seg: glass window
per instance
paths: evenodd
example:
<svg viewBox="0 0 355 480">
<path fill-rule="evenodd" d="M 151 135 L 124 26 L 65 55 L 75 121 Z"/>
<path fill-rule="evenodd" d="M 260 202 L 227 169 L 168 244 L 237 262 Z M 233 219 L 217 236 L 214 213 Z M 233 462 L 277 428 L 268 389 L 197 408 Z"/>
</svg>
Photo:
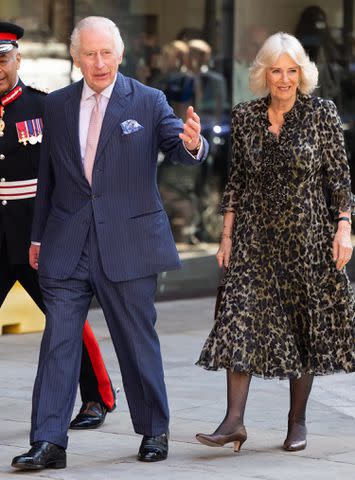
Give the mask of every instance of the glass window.
<svg viewBox="0 0 355 480">
<path fill-rule="evenodd" d="M 109 17 L 118 24 L 125 44 L 125 52 L 120 71 L 150 86 L 161 89 L 177 115 L 184 119 L 187 106 L 193 105 L 201 119 L 203 135 L 209 140 L 210 150 L 207 161 L 193 168 L 172 164 L 160 153 L 158 160 L 158 177 L 160 193 L 182 258 L 191 258 L 203 263 L 206 256 L 210 259 L 208 265 L 199 263 L 194 272 L 188 272 L 192 291 L 198 279 L 204 277 L 206 282 L 215 286 L 218 268 L 214 258 L 220 233 L 222 219 L 217 210 L 228 169 L 230 144 L 230 113 L 232 101 L 232 77 L 234 0 L 125 0 L 37 0 L 29 10 L 26 0 L 12 0 L 12 2 L 1 2 L 0 9 L 1 19 L 17 22 L 26 29 L 25 37 L 21 42 L 21 50 L 23 57 L 20 73 L 23 81 L 53 90 L 61 87 L 79 78 L 79 72 L 72 66 L 68 50 L 70 34 L 75 23 L 81 18 L 91 15 L 97 15 Z"/>
<path fill-rule="evenodd" d="M 263 0 L 250 0 L 246 2 L 236 0 L 235 6 L 234 52 L 233 69 L 233 103 L 248 100 L 253 97 L 248 87 L 248 69 L 263 41 L 270 35 L 278 31 L 284 31 L 295 35 L 301 42 L 312 60 L 317 64 L 319 72 L 318 87 L 315 94 L 334 101 L 342 118 L 352 178 L 352 187 L 355 192 L 355 74 L 354 27 L 355 13 L 353 0 L 319 0 L 316 5 L 305 0 L 269 0 L 266 9 Z"/>
<path fill-rule="evenodd" d="M 107 16 L 118 23 L 126 46 L 124 60 L 120 68 L 123 73 L 164 91 L 171 106 L 179 117 L 184 118 L 187 105 L 192 104 L 201 118 L 203 133 L 210 143 L 210 152 L 206 163 L 193 168 L 170 164 L 160 153 L 158 172 L 160 193 L 170 220 L 175 239 L 182 254 L 200 256 L 215 254 L 221 226 L 221 218 L 217 213 L 221 192 L 226 180 L 230 155 L 230 111 L 233 104 L 253 98 L 248 86 L 248 69 L 263 41 L 272 33 L 282 30 L 297 35 L 312 59 L 317 63 L 320 73 L 317 94 L 334 100 L 342 117 L 352 176 L 353 188 L 355 192 L 355 60 L 354 23 L 355 17 L 354 0 L 318 0 L 316 6 L 306 0 L 269 0 L 266 5 L 264 0 L 133 0 L 40 0 L 32 2 L 30 11 L 26 0 L 13 0 L 0 3 L 0 15 L 2 19 L 17 22 L 25 27 L 27 33 L 21 44 L 23 59 L 20 72 L 23 80 L 52 90 L 61 87 L 78 78 L 78 72 L 72 70 L 68 49 L 69 37 L 75 22 L 87 15 Z"/>
</svg>

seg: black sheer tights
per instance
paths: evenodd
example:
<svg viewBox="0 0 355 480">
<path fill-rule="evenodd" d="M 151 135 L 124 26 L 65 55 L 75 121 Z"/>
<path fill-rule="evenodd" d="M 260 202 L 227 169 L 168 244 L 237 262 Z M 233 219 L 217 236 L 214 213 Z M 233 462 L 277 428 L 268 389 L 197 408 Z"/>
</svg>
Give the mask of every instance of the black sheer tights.
<svg viewBox="0 0 355 480">
<path fill-rule="evenodd" d="M 233 433 L 244 420 L 244 415 L 251 379 L 251 375 L 242 373 L 227 371 L 227 407 L 226 414 L 222 422 L 214 433 L 215 434 L 227 435 Z M 306 435 L 306 429 L 305 425 L 307 404 L 313 381 L 313 375 L 305 374 L 300 378 L 290 380 L 290 408 L 288 418 L 288 429 L 287 440 L 292 441 L 297 439 Z"/>
<path fill-rule="evenodd" d="M 239 373 L 227 371 L 227 407 L 226 414 L 222 422 L 214 433 L 215 434 L 227 435 L 233 433 L 237 429 L 240 424 L 243 424 L 245 407 L 248 395 L 251 378 L 251 375 L 243 373 Z"/>
<path fill-rule="evenodd" d="M 311 391 L 314 376 L 309 374 L 304 374 L 303 376 L 297 379 L 290 379 L 290 408 L 288 418 L 288 428 L 287 437 L 285 442 L 288 443 L 300 440 L 306 437 L 306 411 L 308 399 Z"/>
</svg>

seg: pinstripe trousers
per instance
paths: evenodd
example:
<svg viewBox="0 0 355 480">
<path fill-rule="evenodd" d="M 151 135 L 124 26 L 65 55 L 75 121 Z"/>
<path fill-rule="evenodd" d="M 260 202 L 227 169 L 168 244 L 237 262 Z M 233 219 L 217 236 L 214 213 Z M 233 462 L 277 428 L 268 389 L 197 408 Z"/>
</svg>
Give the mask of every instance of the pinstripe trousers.
<svg viewBox="0 0 355 480">
<path fill-rule="evenodd" d="M 158 435 L 168 431 L 169 413 L 159 341 L 155 328 L 156 314 L 154 303 L 157 280 L 157 275 L 123 282 L 112 282 L 106 277 L 101 264 L 94 223 L 92 223 L 79 263 L 73 276 L 65 281 L 41 276 L 40 283 L 46 308 L 46 325 L 41 345 L 38 369 L 33 392 L 30 442 L 47 441 L 66 448 L 68 440 L 67 431 L 74 406 L 80 369 L 83 327 L 93 295 L 95 295 L 103 310 L 120 366 L 125 391 L 135 432 L 144 435 Z"/>
</svg>

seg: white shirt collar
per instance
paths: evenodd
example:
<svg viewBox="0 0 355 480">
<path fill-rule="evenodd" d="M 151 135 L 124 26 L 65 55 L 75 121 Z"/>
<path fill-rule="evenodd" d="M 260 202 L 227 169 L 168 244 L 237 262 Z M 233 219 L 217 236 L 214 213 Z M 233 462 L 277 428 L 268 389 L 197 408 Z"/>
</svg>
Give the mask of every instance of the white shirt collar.
<svg viewBox="0 0 355 480">
<path fill-rule="evenodd" d="M 87 82 L 83 78 L 84 83 L 82 93 L 82 100 L 84 100 L 84 101 L 93 96 L 96 92 L 88 86 Z M 116 74 L 114 81 L 100 93 L 102 95 L 108 99 L 110 99 L 115 83 L 117 83 L 116 82 L 117 76 Z"/>
</svg>

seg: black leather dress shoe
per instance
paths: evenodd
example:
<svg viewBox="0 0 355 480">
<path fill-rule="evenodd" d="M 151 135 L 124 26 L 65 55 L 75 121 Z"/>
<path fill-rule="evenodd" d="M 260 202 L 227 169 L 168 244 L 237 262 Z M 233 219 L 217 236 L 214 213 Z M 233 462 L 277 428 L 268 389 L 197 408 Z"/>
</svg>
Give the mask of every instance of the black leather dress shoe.
<svg viewBox="0 0 355 480">
<path fill-rule="evenodd" d="M 24 470 L 39 470 L 47 468 L 60 469 L 66 467 L 66 452 L 64 448 L 45 441 L 33 442 L 32 448 L 26 453 L 16 457 L 12 461 L 11 466 L 17 469 Z"/>
<path fill-rule="evenodd" d="M 92 429 L 100 427 L 104 423 L 107 412 L 106 407 L 97 402 L 88 402 L 83 404 L 78 414 L 71 422 L 69 428 L 72 429 Z"/>
<path fill-rule="evenodd" d="M 168 457 L 168 437 L 166 433 L 156 436 L 144 436 L 141 443 L 138 454 L 138 460 L 146 462 L 154 462 L 164 460 Z"/>
</svg>

